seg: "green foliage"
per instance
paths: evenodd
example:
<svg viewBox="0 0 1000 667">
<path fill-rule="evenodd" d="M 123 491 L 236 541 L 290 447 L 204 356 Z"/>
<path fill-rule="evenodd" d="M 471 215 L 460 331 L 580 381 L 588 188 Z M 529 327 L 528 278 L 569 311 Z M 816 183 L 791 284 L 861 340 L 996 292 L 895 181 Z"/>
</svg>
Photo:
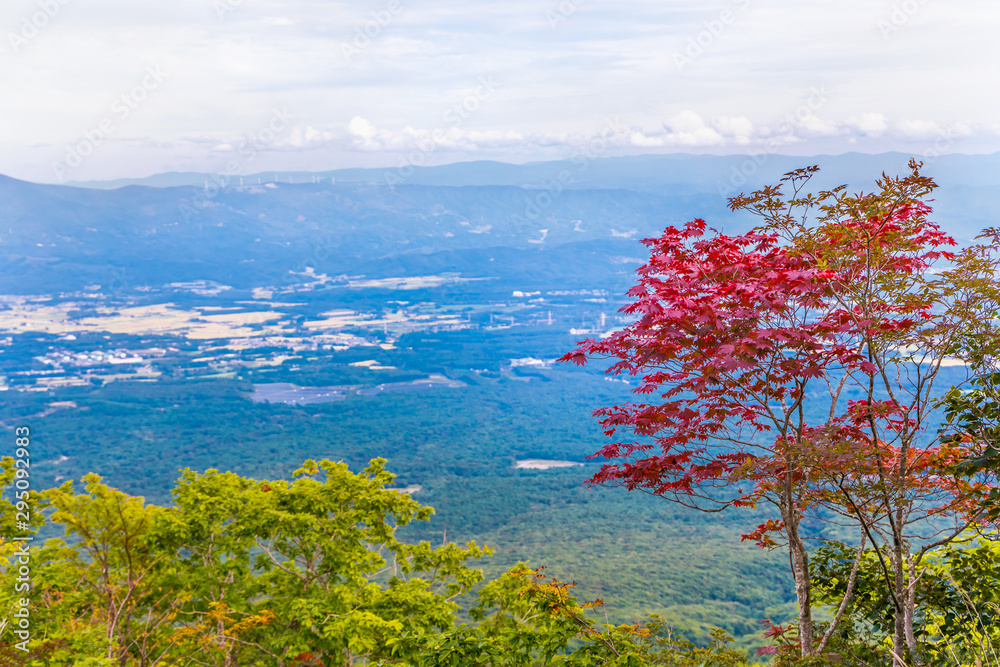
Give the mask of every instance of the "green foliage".
<svg viewBox="0 0 1000 667">
<path fill-rule="evenodd" d="M 617 667 L 665 666 L 744 667 L 748 658 L 721 629 L 713 632 L 710 644 L 701 648 L 678 637 L 665 619 L 654 615 L 645 623 L 611 624 L 601 600 L 580 604 L 567 584 L 522 563 L 479 588 L 467 623 L 458 622 L 456 600 L 480 582 L 483 574 L 465 563 L 491 553 L 474 545 L 411 543 L 398 540 L 397 531 L 414 521 L 427 521 L 434 510 L 389 487 L 395 479 L 376 458 L 360 473 L 352 473 L 344 463 L 306 461 L 289 480 L 253 480 L 230 472 L 185 470 L 173 491 L 174 505 L 165 508 L 107 486 L 97 474 L 85 475 L 80 494 L 70 481 L 40 494 L 51 524 L 65 529 L 66 538 L 51 538 L 33 556 L 32 642 L 28 653 L 0 643 L 4 664 L 33 666 L 150 667 L 265 665 L 340 665 L 395 664 L 407 667 L 434 667 L 446 665 Z M 12 591 L 16 570 L 9 562 L 0 574 L 0 590 Z M 12 464 L 6 461 L 3 480 L 10 484 Z"/>
<path fill-rule="evenodd" d="M 102 471 L 104 482 L 158 505 L 168 505 L 180 462 L 197 470 L 217 468 L 256 479 L 287 479 L 304 458 L 339 460 L 360 471 L 374 455 L 385 456 L 397 476 L 396 487 L 421 486 L 412 497 L 436 509 L 434 522 L 413 521 L 398 532 L 401 541 L 469 541 L 496 545 L 496 556 L 483 565 L 487 576 L 494 579 L 521 561 L 547 565 L 558 578 L 578 581 L 581 597 L 614 599 L 608 613 L 614 623 L 642 621 L 651 612 L 660 614 L 687 637 L 705 646 L 711 627 L 723 627 L 742 647 L 759 646 L 760 619 L 768 616 L 784 622 L 794 592 L 779 553 L 763 553 L 738 538 L 749 529 L 747 516 L 708 517 L 651 499 L 584 485 L 598 465 L 537 471 L 514 468 L 516 458 L 582 460 L 604 441 L 597 425 L 579 415 L 628 395 L 630 387 L 587 372 L 550 368 L 537 371 L 552 381 L 493 379 L 451 368 L 451 376 L 481 383 L 459 388 L 346 399 L 335 403 L 300 406 L 250 403 L 241 383 L 230 381 L 166 381 L 146 384 L 112 383 L 100 390 L 65 388 L 53 396 L 12 392 L 0 415 L 4 421 L 28 421 L 47 410 L 51 400 L 75 401 L 78 407 L 48 413 L 33 445 L 44 463 L 32 469 L 36 485 L 52 484 L 57 475 L 79 478 L 93 468 Z M 436 345 L 462 348 L 465 362 L 490 365 L 506 355 L 548 357 L 567 343 L 565 334 L 536 335 L 506 329 L 500 333 L 439 332 Z M 409 368 L 421 363 L 420 355 L 401 349 L 348 357 L 339 354 L 316 364 L 335 383 L 344 361 L 378 357 L 380 362 Z M 425 340 L 427 365 L 441 353 Z M 363 370 L 375 382 L 383 372 Z M 464 608 L 474 604 L 471 598 L 461 599 Z"/>
<path fill-rule="evenodd" d="M 985 372 L 970 380 L 970 387 L 963 390 L 954 386 L 942 400 L 948 434 L 942 437 L 945 441 L 966 440 L 974 442 L 974 454 L 955 467 L 955 473 L 960 476 L 981 479 L 985 476 L 991 476 L 995 479 L 1000 472 L 1000 372 Z M 980 505 L 985 511 L 988 518 L 994 521 L 1000 518 L 1000 490 L 991 484 L 978 487 Z M 977 360 L 981 353 L 974 346 L 970 351 L 970 356 Z M 970 347 L 976 342 L 969 342 Z"/>
<path fill-rule="evenodd" d="M 914 626 L 921 658 L 929 664 L 972 665 L 982 661 L 995 662 L 996 652 L 1000 652 L 1000 543 L 978 538 L 974 532 L 963 539 L 964 544 L 955 544 L 925 558 L 924 573 L 916 590 L 915 600 L 918 611 Z M 859 663 L 891 659 L 894 611 L 884 583 L 884 575 L 877 554 L 870 548 L 864 552 L 856 577 L 854 594 L 833 646 Z M 811 565 L 816 602 L 834 607 L 842 600 L 856 552 L 846 544 L 827 542 L 813 553 Z"/>
<path fill-rule="evenodd" d="M 163 592 L 159 566 L 164 558 L 152 542 L 153 526 L 164 509 L 145 505 L 143 498 L 130 496 L 102 483 L 100 475 L 90 474 L 83 477 L 86 493 L 75 494 L 71 481 L 42 493 L 43 507 L 51 511 L 49 521 L 64 526 L 69 542 L 58 538 L 48 540 L 38 553 L 34 595 L 39 604 L 33 622 L 44 628 L 48 637 L 64 642 L 56 657 L 101 656 L 118 663 L 130 655 L 148 659 L 155 649 L 149 633 L 158 631 L 171 606 L 168 595 Z"/>
<path fill-rule="evenodd" d="M 580 604 L 570 592 L 574 585 L 545 576 L 540 569 L 532 570 L 521 564 L 483 587 L 471 616 L 478 624 L 460 626 L 436 636 L 404 635 L 394 642 L 396 655 L 406 656 L 413 667 L 441 667 L 453 665 L 489 665 L 493 667 L 529 667 L 537 665 L 559 665 L 567 667 L 639 667 L 656 665 L 666 667 L 742 667 L 749 664 L 746 653 L 729 647 L 733 640 L 720 630 L 714 631 L 710 646 L 701 648 L 676 636 L 662 617 L 652 615 L 646 623 L 614 625 L 597 621 L 592 617 L 598 607 L 603 607 L 603 600 Z"/>
<path fill-rule="evenodd" d="M 38 506 L 38 492 L 31 490 L 21 491 L 15 490 L 13 500 L 0 496 L 0 545 L 6 545 L 10 538 L 27 533 L 17 529 L 18 520 L 24 517 L 18 517 L 19 512 L 23 515 L 28 515 L 28 523 L 31 531 L 43 525 L 43 519 L 37 510 Z M 9 489 L 13 487 L 16 480 L 26 476 L 24 468 L 17 466 L 14 457 L 5 456 L 0 459 L 0 488 Z"/>
<path fill-rule="evenodd" d="M 201 474 L 185 471 L 175 490 L 176 507 L 158 507 L 104 485 L 97 474 L 84 477 L 85 493 L 76 494 L 70 482 L 42 494 L 52 522 L 65 527 L 67 539 L 50 539 L 36 556 L 33 625 L 36 642 L 58 641 L 51 664 L 68 659 L 105 659 L 117 665 L 174 665 L 291 664 L 302 654 L 360 663 L 386 655 L 388 639 L 404 632 L 431 632 L 451 627 L 457 605 L 452 601 L 480 580 L 482 574 L 464 564 L 489 552 L 476 546 L 409 544 L 396 540 L 397 527 L 429 518 L 433 510 L 386 486 L 394 479 L 378 458 L 358 475 L 340 463 L 307 461 L 291 481 L 257 481 L 213 470 Z M 2 590 L 13 590 L 13 568 L 3 572 Z"/>
</svg>

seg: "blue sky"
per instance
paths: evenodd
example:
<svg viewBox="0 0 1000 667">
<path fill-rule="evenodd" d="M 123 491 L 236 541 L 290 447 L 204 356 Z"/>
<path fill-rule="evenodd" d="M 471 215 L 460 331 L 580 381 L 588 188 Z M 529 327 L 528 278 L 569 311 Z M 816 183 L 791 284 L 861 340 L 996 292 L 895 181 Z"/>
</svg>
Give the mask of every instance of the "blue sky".
<svg viewBox="0 0 1000 667">
<path fill-rule="evenodd" d="M 173 0 L 166 2 L 111 0 L 6 0 L 0 8 L 0 110 L 0 173 L 43 182 L 141 176 L 164 171 L 256 171 L 445 163 L 471 159 L 496 159 L 514 162 L 570 157 L 582 151 L 602 155 L 667 152 L 816 154 L 897 150 L 922 155 L 999 151 L 1000 4 L 992 0 L 510 0 L 494 3 L 447 0 Z"/>
</svg>

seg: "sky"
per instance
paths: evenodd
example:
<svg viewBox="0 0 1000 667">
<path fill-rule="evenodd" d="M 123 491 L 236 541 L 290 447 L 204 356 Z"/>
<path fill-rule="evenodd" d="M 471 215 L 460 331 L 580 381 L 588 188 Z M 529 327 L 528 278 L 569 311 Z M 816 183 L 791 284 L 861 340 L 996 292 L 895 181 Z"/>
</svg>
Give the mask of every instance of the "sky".
<svg viewBox="0 0 1000 667">
<path fill-rule="evenodd" d="M 246 174 L 269 170 L 328 170 L 348 167 L 441 164 L 482 158 L 512 162 L 649 153 L 780 154 L 803 155 L 898 151 L 921 155 L 1000 152 L 1000 4 L 994 0 L 513 0 L 487 3 L 468 0 L 173 0 L 3 0 L 0 15 L 0 174 L 41 182 L 139 177 L 172 170 Z"/>
</svg>

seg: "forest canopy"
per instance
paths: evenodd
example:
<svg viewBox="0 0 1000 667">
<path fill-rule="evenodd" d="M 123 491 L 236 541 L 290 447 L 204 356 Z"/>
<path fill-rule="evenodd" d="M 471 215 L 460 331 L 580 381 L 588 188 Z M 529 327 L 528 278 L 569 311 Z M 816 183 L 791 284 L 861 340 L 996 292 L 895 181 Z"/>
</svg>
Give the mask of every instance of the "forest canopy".
<svg viewBox="0 0 1000 667">
<path fill-rule="evenodd" d="M 780 184 L 730 199 L 731 208 L 759 216 L 760 224 L 745 235 L 726 236 L 699 219 L 644 241 L 651 253 L 623 310 L 634 323 L 564 355 L 563 361 L 613 360 L 608 373 L 638 378 L 635 401 L 596 410 L 606 436 L 618 438 L 594 455 L 605 462 L 590 483 L 643 491 L 668 501 L 713 513 L 734 508 L 759 514 L 760 524 L 742 537 L 768 550 L 785 549 L 795 584 L 798 618 L 786 626 L 763 619 L 767 646 L 753 656 L 736 649 L 721 629 L 699 647 L 686 641 L 660 616 L 613 625 L 602 600 L 578 601 L 570 584 L 524 563 L 487 582 L 477 564 L 492 553 L 487 546 L 400 540 L 399 530 L 431 519 L 433 510 L 397 489 L 382 457 L 355 473 L 343 462 L 307 460 L 289 479 L 257 479 L 231 472 L 183 470 L 167 504 L 153 504 L 105 484 L 98 473 L 39 492 L 25 489 L 29 436 L 18 428 L 17 458 L 3 458 L 0 609 L 10 609 L 0 647 L 5 664 L 110 666 L 237 665 L 740 665 L 768 659 L 779 665 L 980 665 L 1000 648 L 1000 550 L 993 541 L 1000 511 L 998 422 L 1000 418 L 998 236 L 992 229 L 964 249 L 930 220 L 933 183 L 913 161 L 907 177 L 882 176 L 874 193 L 848 194 L 845 186 L 813 194 L 805 191 L 815 167 L 790 172 Z M 967 371 L 960 386 L 934 385 L 946 365 Z"/>
</svg>

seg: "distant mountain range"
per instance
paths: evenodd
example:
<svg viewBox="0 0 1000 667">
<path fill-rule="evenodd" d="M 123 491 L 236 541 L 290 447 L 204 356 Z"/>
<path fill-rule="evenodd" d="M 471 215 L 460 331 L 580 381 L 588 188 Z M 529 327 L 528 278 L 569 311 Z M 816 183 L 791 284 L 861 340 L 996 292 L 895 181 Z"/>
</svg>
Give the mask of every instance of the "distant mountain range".
<svg viewBox="0 0 1000 667">
<path fill-rule="evenodd" d="M 715 156 L 711 155 L 679 154 L 592 158 L 583 155 L 569 160 L 512 164 L 493 161 L 464 162 L 432 167 L 343 169 L 318 172 L 260 172 L 242 176 L 245 184 L 273 182 L 310 183 L 315 179 L 360 182 L 387 185 L 402 181 L 411 185 L 472 186 L 500 185 L 537 187 L 545 180 L 555 179 L 562 170 L 573 176 L 570 188 L 619 188 L 661 193 L 677 186 L 695 186 L 700 190 L 718 191 L 719 187 L 740 189 L 740 172 L 751 187 L 776 181 L 784 173 L 799 167 L 816 164 L 822 168 L 816 181 L 824 187 L 844 183 L 868 186 L 882 170 L 892 175 L 904 172 L 909 158 L 914 157 L 925 161 L 925 172 L 943 184 L 961 184 L 969 186 L 1000 185 L 1000 153 L 981 155 L 948 154 L 930 158 L 895 152 L 879 154 L 850 153 L 804 157 L 772 154 Z M 200 186 L 220 180 L 219 173 L 171 172 L 143 178 L 70 182 L 73 186 L 106 189 L 112 189 L 130 185 L 165 187 L 188 185 Z M 231 179 L 238 185 L 240 176 Z"/>
<path fill-rule="evenodd" d="M 355 169 L 324 172 L 265 173 L 225 179 L 213 174 L 175 173 L 112 182 L 41 185 L 0 177 L 0 293 L 45 293 L 80 290 L 86 286 L 157 285 L 181 281 L 210 280 L 245 288 L 309 281 L 312 275 L 363 275 L 376 278 L 456 272 L 468 277 L 495 277 L 525 287 L 542 283 L 599 287 L 632 271 L 646 251 L 636 241 L 698 216 L 727 231 L 745 230 L 751 220 L 728 212 L 726 197 L 778 180 L 787 170 L 812 164 L 820 165 L 816 188 L 847 183 L 853 189 L 871 189 L 878 173 L 903 174 L 910 155 L 894 153 L 806 157 L 667 155 L 572 160 L 514 165 L 495 162 L 474 162 L 413 169 Z M 942 155 L 924 169 L 941 185 L 934 204 L 938 222 L 964 243 L 983 228 L 996 225 L 1000 208 L 994 196 L 1000 183 L 1000 155 Z"/>
</svg>

